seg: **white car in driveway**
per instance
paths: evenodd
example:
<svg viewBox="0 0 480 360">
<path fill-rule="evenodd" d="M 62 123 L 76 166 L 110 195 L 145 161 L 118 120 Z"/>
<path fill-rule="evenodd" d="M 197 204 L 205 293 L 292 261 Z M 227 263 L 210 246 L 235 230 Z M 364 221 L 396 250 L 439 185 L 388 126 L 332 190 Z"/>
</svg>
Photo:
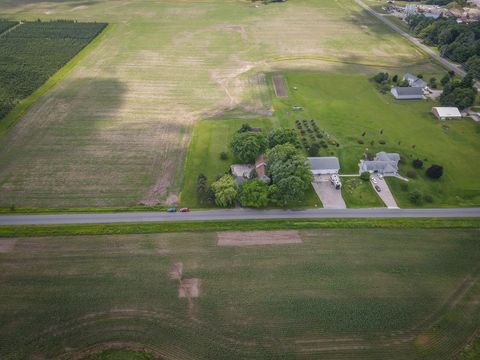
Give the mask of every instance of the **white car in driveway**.
<svg viewBox="0 0 480 360">
<path fill-rule="evenodd" d="M 373 184 L 377 184 L 378 181 L 377 180 L 375 177 L 372 177 L 371 180 Z"/>
</svg>

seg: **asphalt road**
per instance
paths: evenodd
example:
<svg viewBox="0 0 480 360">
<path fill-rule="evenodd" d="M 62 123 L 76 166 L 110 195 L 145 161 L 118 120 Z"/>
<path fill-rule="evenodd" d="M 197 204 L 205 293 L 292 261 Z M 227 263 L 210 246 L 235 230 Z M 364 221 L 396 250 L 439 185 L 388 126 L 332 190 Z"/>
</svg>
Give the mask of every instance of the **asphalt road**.
<svg viewBox="0 0 480 360">
<path fill-rule="evenodd" d="M 296 210 L 258 210 L 242 209 L 197 211 L 186 213 L 146 212 L 86 214 L 16 215 L 6 215 L 0 216 L 0 225 L 41 225 L 74 224 L 117 223 L 150 222 L 183 221 L 233 220 L 260 219 L 301 219 L 324 218 L 445 218 L 468 217 L 480 217 L 480 208 L 425 209 L 395 209 L 378 208 L 374 209 L 318 209 Z"/>
<path fill-rule="evenodd" d="M 392 29 L 397 32 L 420 48 L 432 57 L 443 65 L 448 69 L 463 77 L 467 74 L 460 66 L 455 63 L 448 60 L 440 56 L 434 51 L 425 45 L 418 39 L 412 36 L 391 22 L 385 17 L 375 11 L 362 1 L 360 0 L 355 0 L 357 4 L 364 8 L 368 12 Z M 476 82 L 475 86 L 480 92 L 480 82 Z"/>
</svg>

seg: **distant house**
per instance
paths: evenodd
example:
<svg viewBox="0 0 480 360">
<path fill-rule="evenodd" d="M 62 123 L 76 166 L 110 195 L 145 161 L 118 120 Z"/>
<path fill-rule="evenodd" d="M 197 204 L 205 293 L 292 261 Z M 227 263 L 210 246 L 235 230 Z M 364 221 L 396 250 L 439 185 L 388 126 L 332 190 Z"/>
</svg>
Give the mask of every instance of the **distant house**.
<svg viewBox="0 0 480 360">
<path fill-rule="evenodd" d="M 340 167 L 339 161 L 337 157 L 308 157 L 308 161 L 310 165 L 312 174 L 315 175 L 327 175 L 338 174 Z"/>
<path fill-rule="evenodd" d="M 408 81 L 410 87 L 414 87 L 423 88 L 427 87 L 428 84 L 422 79 L 416 76 L 409 73 L 408 73 L 404 75 L 403 80 L 406 81 L 404 80 Z"/>
<path fill-rule="evenodd" d="M 255 165 L 255 169 L 257 176 L 258 179 L 266 183 L 270 183 L 271 179 L 267 176 L 266 172 L 266 168 L 265 155 L 263 154 L 259 155 L 256 159 Z"/>
<path fill-rule="evenodd" d="M 253 165 L 249 164 L 233 164 L 235 165 L 231 165 L 230 169 L 232 174 L 235 178 L 236 182 L 237 185 L 241 185 L 244 182 L 252 177 L 252 173 L 255 167 Z"/>
<path fill-rule="evenodd" d="M 414 5 L 410 4 L 411 5 L 406 5 L 404 10 L 405 16 L 409 16 L 418 14 L 418 12 L 417 5 L 413 4 Z"/>
<path fill-rule="evenodd" d="M 400 156 L 398 153 L 394 153 L 378 152 L 373 160 L 361 160 L 359 166 L 360 173 L 366 172 L 373 173 L 377 173 L 381 174 L 385 176 L 393 176 L 397 175 L 398 171 L 398 163 L 400 160 Z"/>
<path fill-rule="evenodd" d="M 458 108 L 454 107 L 432 107 L 432 112 L 438 119 L 443 120 L 461 118 L 462 116 Z"/>
<path fill-rule="evenodd" d="M 423 93 L 423 89 L 419 87 L 394 87 L 390 90 L 395 99 L 400 100 L 404 100 L 423 99 L 424 97 Z"/>
</svg>

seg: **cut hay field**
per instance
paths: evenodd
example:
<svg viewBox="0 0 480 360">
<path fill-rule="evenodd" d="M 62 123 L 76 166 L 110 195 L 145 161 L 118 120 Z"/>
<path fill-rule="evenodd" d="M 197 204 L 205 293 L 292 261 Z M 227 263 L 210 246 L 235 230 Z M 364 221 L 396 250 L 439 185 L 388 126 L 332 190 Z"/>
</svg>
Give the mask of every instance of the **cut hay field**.
<svg viewBox="0 0 480 360">
<path fill-rule="evenodd" d="M 175 201 L 182 182 L 183 161 L 195 120 L 217 116 L 234 107 L 264 115 L 272 109 L 265 94 L 266 86 L 264 72 L 279 69 L 305 69 L 368 73 L 377 71 L 374 67 L 432 69 L 436 67 L 406 41 L 365 13 L 351 0 L 303 0 L 254 8 L 249 1 L 234 0 L 132 1 L 77 1 L 5 0 L 0 2 L 0 18 L 35 20 L 70 19 L 81 21 L 107 22 L 111 25 L 100 44 L 82 58 L 76 67 L 35 103 L 0 142 L 0 206 L 57 208 L 61 207 L 126 206 Z"/>
<path fill-rule="evenodd" d="M 146 348 L 149 354 L 166 359 L 400 359 L 453 359 L 480 325 L 480 249 L 477 229 L 318 229 L 281 232 L 257 232 L 245 235 L 245 245 L 238 232 L 94 236 L 9 238 L 0 240 L 0 358 L 5 359 L 80 359 L 85 355 L 89 359 L 129 358 L 150 359 L 150 355 L 141 356 L 137 351 Z M 97 356 L 96 352 L 110 348 L 104 356 Z M 130 348 L 115 356 L 116 348 Z M 177 295 L 191 293 L 190 300 Z M 274 244 L 256 245 L 260 241 Z"/>
</svg>

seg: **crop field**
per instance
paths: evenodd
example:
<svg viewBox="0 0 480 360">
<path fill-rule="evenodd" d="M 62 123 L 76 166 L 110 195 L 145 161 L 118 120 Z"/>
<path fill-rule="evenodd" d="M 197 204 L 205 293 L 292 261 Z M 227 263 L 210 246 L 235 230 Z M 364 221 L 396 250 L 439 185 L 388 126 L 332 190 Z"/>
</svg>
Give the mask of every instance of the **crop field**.
<svg viewBox="0 0 480 360">
<path fill-rule="evenodd" d="M 73 19 L 82 22 L 103 22 L 111 24 L 97 46 L 82 57 L 78 64 L 32 106 L 0 142 L 0 207 L 62 207 L 127 206 L 145 204 L 170 203 L 176 201 L 183 179 L 184 158 L 196 120 L 220 116 L 233 109 L 266 115 L 272 110 L 265 73 L 273 70 L 303 69 L 372 74 L 379 67 L 392 69 L 414 67 L 416 71 L 437 69 L 435 65 L 403 39 L 367 14 L 351 0 L 305 0 L 255 7 L 248 1 L 236 0 L 184 1 L 69 1 L 5 0 L 0 3 L 0 18 L 31 20 Z"/>
<path fill-rule="evenodd" d="M 149 354 L 167 359 L 354 359 L 433 359 L 453 359 L 480 325 L 480 249 L 478 229 L 319 229 L 310 230 L 241 233 L 237 232 L 55 237 L 3 238 L 0 243 L 0 356 L 4 359 L 82 359 L 109 359 L 115 348 L 129 348 L 132 356 L 138 350 L 147 349 Z M 104 358 L 95 354 L 104 349 L 108 350 Z"/>
<path fill-rule="evenodd" d="M 15 21 L 8 21 L 0 19 L 0 34 L 2 34 L 9 29 L 16 25 L 18 23 Z"/>
<path fill-rule="evenodd" d="M 0 82 L 1 86 L 0 99 L 0 120 L 8 114 L 19 101 L 30 95 L 83 48 L 105 28 L 106 24 L 100 23 L 79 23 L 62 21 L 54 22 L 25 22 L 0 37 Z"/>
</svg>

